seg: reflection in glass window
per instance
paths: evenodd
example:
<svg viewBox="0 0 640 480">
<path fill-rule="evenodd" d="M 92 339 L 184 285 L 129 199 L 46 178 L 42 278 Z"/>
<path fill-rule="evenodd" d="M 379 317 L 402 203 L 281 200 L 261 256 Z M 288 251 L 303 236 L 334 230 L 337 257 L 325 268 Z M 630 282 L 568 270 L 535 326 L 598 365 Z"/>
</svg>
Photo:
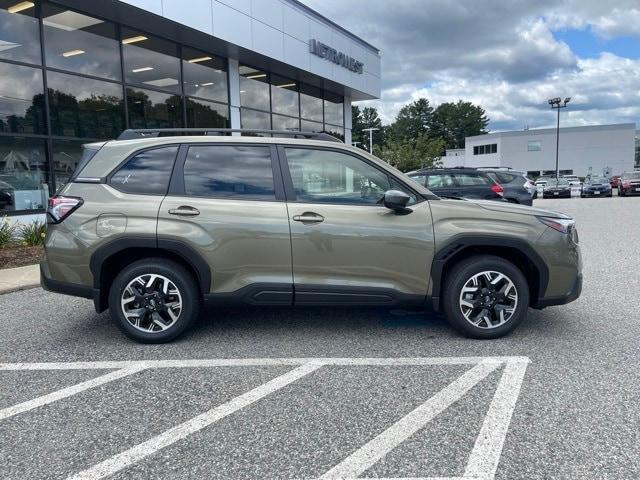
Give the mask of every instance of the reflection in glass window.
<svg viewBox="0 0 640 480">
<path fill-rule="evenodd" d="M 527 148 L 528 151 L 541 151 L 541 141 L 528 141 Z"/>
<path fill-rule="evenodd" d="M 299 98 L 297 90 L 297 83 L 292 80 L 274 75 L 271 75 L 272 112 L 297 117 L 299 116 Z"/>
<path fill-rule="evenodd" d="M 45 134 L 45 116 L 42 71 L 36 68 L 15 65 L 7 63 L 0 63 L 0 113 L 0 131 L 22 133 Z"/>
<path fill-rule="evenodd" d="M 14 60 L 27 63 L 41 64 L 40 38 L 38 21 L 35 17 L 35 5 L 31 2 L 23 2 L 22 8 L 17 8 L 21 2 L 17 0 L 0 0 L 0 59 L 5 59 Z"/>
<path fill-rule="evenodd" d="M 243 108 L 241 110 L 241 128 L 246 129 L 271 129 L 270 114 L 268 113 L 251 110 Z"/>
<path fill-rule="evenodd" d="M 324 109 L 324 121 L 329 124 L 343 126 L 344 124 L 343 101 L 342 97 L 336 95 L 329 92 L 325 92 Z"/>
<path fill-rule="evenodd" d="M 124 127 L 122 89 L 121 85 L 108 82 L 104 82 L 81 77 L 53 72 L 47 72 L 47 79 L 52 133 L 55 135 L 94 138 L 99 139 L 117 137 Z"/>
<path fill-rule="evenodd" d="M 325 127 L 324 131 L 338 138 L 343 141 L 344 141 L 344 129 L 341 127 L 336 126 L 332 125 L 325 125 Z"/>
<path fill-rule="evenodd" d="M 187 95 L 228 103 L 227 76 L 226 62 L 222 59 L 187 47 L 183 47 L 183 72 L 184 92 Z"/>
<path fill-rule="evenodd" d="M 217 145 L 213 146 L 204 146 L 190 147 L 184 165 L 184 182 L 186 195 L 193 196 L 226 197 L 236 197 L 260 199 L 274 199 L 275 195 L 271 162 L 270 148 L 265 146 L 230 146 Z"/>
<path fill-rule="evenodd" d="M 177 57 L 177 46 L 170 42 L 158 38 L 145 35 L 135 31 L 123 28 L 122 37 L 125 77 L 125 82 L 144 85 L 178 93 L 180 92 L 180 61 Z"/>
<path fill-rule="evenodd" d="M 270 92 L 268 73 L 242 65 L 239 67 L 240 79 L 240 102 L 241 106 L 270 111 Z"/>
<path fill-rule="evenodd" d="M 44 144 L 44 140 L 22 137 L 0 136 L 0 213 L 4 213 L 16 211 L 41 209 L 45 207 L 49 193 L 47 182 L 47 167 Z"/>
<path fill-rule="evenodd" d="M 390 183 L 387 175 L 360 159 L 350 155 L 332 151 L 308 149 L 286 148 L 286 156 L 298 201 L 320 203 L 345 204 L 362 204 L 369 205 L 380 204 L 385 192 L 390 189 Z"/>
<path fill-rule="evenodd" d="M 127 88 L 127 102 L 130 128 L 175 128 L 182 127 L 182 105 L 180 96 L 168 94 L 147 90 Z"/>
<path fill-rule="evenodd" d="M 300 123 L 298 118 L 294 118 L 280 115 L 274 115 L 272 115 L 273 130 L 300 130 Z"/>
<path fill-rule="evenodd" d="M 142 194 L 165 195 L 167 191 L 172 169 L 178 148 L 177 146 L 169 146 L 145 151 L 138 154 L 132 158 L 112 176 L 110 183 L 114 188 L 127 193 Z"/>
<path fill-rule="evenodd" d="M 229 117 L 229 110 L 227 105 L 188 98 L 186 107 L 187 111 L 187 127 L 214 128 L 227 128 L 230 126 Z"/>
<path fill-rule="evenodd" d="M 56 189 L 58 191 L 66 184 L 73 173 L 83 155 L 82 145 L 86 142 L 73 140 L 60 140 L 54 139 L 53 144 L 52 154 L 54 173 L 55 171 Z"/>
<path fill-rule="evenodd" d="M 316 87 L 304 84 L 301 84 L 300 89 L 300 100 L 301 118 L 321 122 L 323 121 L 323 111 L 322 90 Z"/>
<path fill-rule="evenodd" d="M 116 37 L 116 29 L 114 24 L 45 3 L 43 10 L 43 23 L 45 54 L 47 66 L 111 79 L 120 80 L 121 74 L 119 47 Z"/>
<path fill-rule="evenodd" d="M 322 123 L 318 122 L 315 122 L 302 119 L 301 122 L 301 129 L 302 131 L 313 132 L 321 132 L 323 131 L 323 127 Z"/>
</svg>

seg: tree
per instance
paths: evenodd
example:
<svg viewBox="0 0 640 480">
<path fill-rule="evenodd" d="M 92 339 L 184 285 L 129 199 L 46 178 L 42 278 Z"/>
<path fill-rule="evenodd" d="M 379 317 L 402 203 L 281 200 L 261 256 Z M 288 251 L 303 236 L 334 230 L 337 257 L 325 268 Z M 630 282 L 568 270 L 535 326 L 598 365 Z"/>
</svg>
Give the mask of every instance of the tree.
<svg viewBox="0 0 640 480">
<path fill-rule="evenodd" d="M 414 140 L 388 140 L 382 149 L 374 149 L 374 153 L 386 162 L 404 172 L 427 167 L 431 167 L 439 165 L 441 156 L 444 149 L 444 140 L 439 138 L 431 138 L 424 134 L 420 134 Z"/>
<path fill-rule="evenodd" d="M 440 137 L 444 139 L 446 148 L 464 148 L 465 144 L 465 137 L 479 135 L 487 133 L 487 127 L 489 122 L 485 110 L 478 106 L 471 103 L 460 100 L 456 103 L 451 102 L 440 104 L 433 113 L 431 128 L 431 134 L 435 137 Z"/>
<path fill-rule="evenodd" d="M 427 98 L 421 98 L 410 104 L 403 106 L 398 113 L 395 120 L 389 129 L 389 135 L 393 141 L 414 141 L 421 135 L 431 136 L 431 124 L 434 111 Z"/>
<path fill-rule="evenodd" d="M 379 130 L 373 132 L 372 142 L 374 146 L 382 147 L 384 139 L 383 126 L 376 108 L 372 107 L 366 107 L 362 110 L 357 106 L 352 106 L 352 142 L 360 142 L 358 146 L 368 151 L 369 145 L 369 132 L 364 131 L 365 128 L 378 128 Z"/>
</svg>

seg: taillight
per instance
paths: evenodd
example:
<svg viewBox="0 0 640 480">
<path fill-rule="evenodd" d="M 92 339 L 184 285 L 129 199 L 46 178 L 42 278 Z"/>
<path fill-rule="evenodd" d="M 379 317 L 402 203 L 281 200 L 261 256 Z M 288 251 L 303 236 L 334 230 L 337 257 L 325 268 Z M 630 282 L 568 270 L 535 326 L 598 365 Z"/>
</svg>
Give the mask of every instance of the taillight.
<svg viewBox="0 0 640 480">
<path fill-rule="evenodd" d="M 504 191 L 503 187 L 500 184 L 494 183 L 490 188 L 493 192 L 502 196 Z"/>
<path fill-rule="evenodd" d="M 52 223 L 60 223 L 74 211 L 83 204 L 83 199 L 78 197 L 60 196 L 54 196 L 48 199 L 48 208 L 47 212 Z"/>
</svg>

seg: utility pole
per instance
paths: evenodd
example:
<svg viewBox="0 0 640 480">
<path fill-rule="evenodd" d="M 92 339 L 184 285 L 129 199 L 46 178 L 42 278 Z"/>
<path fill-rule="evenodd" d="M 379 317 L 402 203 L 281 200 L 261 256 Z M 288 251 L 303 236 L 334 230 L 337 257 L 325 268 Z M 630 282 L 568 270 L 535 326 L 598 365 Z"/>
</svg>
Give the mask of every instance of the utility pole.
<svg viewBox="0 0 640 480">
<path fill-rule="evenodd" d="M 566 108 L 571 98 L 572 97 L 566 97 L 562 103 L 561 98 L 557 97 L 547 100 L 552 109 L 557 109 L 557 121 L 556 144 L 556 180 L 560 179 L 559 178 L 559 133 L 560 111 L 561 108 Z"/>
<path fill-rule="evenodd" d="M 375 131 L 379 130 L 379 128 L 375 128 L 371 127 L 372 128 L 366 128 L 362 130 L 366 132 L 368 131 L 369 133 L 369 153 L 373 154 L 372 153 L 372 135 L 373 131 Z"/>
</svg>

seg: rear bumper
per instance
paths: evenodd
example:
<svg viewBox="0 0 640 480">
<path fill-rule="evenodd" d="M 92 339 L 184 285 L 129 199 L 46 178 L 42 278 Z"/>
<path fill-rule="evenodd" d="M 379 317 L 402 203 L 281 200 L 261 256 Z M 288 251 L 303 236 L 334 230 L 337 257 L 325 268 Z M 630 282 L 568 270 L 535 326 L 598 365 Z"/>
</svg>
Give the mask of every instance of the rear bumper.
<svg viewBox="0 0 640 480">
<path fill-rule="evenodd" d="M 88 286 L 60 281 L 50 278 L 49 271 L 46 261 L 42 261 L 40 264 L 40 283 L 43 289 L 47 291 L 73 296 L 91 299 L 95 299 L 97 294 L 99 298 L 99 291 Z"/>
<path fill-rule="evenodd" d="M 562 296 L 542 298 L 537 301 L 533 306 L 533 308 L 540 309 L 551 306 L 562 305 L 567 304 L 576 300 L 580 296 L 582 291 L 583 277 L 582 273 L 579 273 L 571 289 L 567 294 Z"/>
</svg>

